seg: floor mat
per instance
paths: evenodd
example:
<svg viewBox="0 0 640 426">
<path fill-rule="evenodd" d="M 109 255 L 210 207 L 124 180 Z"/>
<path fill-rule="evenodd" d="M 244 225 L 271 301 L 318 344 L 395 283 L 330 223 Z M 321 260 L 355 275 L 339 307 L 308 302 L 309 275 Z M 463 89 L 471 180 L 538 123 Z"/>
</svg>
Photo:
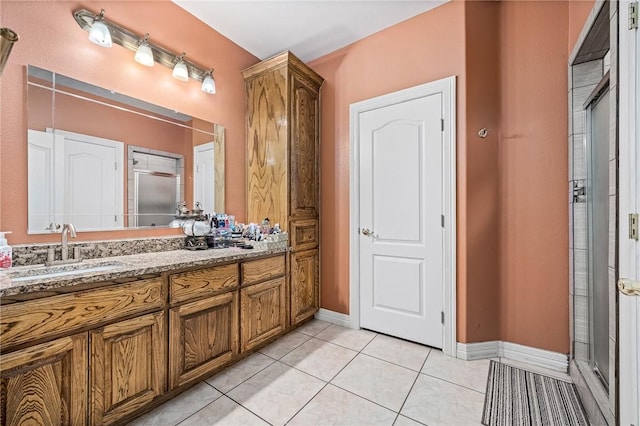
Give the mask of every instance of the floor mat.
<svg viewBox="0 0 640 426">
<path fill-rule="evenodd" d="M 563 381 L 492 361 L 490 367 L 483 413 L 482 422 L 485 426 L 538 425 L 543 426 L 559 425 L 566 426 L 573 425 L 588 426 L 588 422 L 574 385 Z"/>
</svg>

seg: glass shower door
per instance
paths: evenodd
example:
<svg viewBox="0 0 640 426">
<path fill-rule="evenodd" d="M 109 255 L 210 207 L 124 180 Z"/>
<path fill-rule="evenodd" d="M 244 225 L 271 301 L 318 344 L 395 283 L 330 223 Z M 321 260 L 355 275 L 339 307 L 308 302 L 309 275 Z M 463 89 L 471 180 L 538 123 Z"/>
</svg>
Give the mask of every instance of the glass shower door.
<svg viewBox="0 0 640 426">
<path fill-rule="evenodd" d="M 607 389 L 609 385 L 609 293 L 608 289 L 609 243 L 609 132 L 610 126 L 609 103 L 609 93 L 606 89 L 602 95 L 594 99 L 587 108 L 588 114 L 589 134 L 587 140 L 588 166 L 587 173 L 588 197 L 587 195 L 589 252 L 589 316 L 590 348 L 590 364 Z"/>
</svg>

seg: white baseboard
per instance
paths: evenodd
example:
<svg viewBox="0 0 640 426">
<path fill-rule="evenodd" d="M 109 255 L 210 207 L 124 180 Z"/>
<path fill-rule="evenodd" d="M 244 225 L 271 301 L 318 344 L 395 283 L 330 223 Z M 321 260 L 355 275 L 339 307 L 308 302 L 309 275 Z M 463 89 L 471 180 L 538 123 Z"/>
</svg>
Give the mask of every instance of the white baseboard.
<svg viewBox="0 0 640 426">
<path fill-rule="evenodd" d="M 467 344 L 461 343 L 457 343 L 457 357 L 466 360 L 473 360 L 500 357 L 529 364 L 535 366 L 565 373 L 568 373 L 569 359 L 568 355 L 550 351 L 502 341 L 489 341 L 487 342 L 471 343 Z"/>
<path fill-rule="evenodd" d="M 321 308 L 320 308 L 318 312 L 315 314 L 315 318 L 324 321 L 339 325 L 346 327 L 351 327 L 350 315 L 346 314 L 340 313 Z"/>
<path fill-rule="evenodd" d="M 457 358 L 465 360 L 475 360 L 480 359 L 495 358 L 500 356 L 500 344 L 503 342 L 497 341 L 486 341 L 488 342 L 472 343 L 468 344 L 462 343 L 457 343 Z"/>
</svg>

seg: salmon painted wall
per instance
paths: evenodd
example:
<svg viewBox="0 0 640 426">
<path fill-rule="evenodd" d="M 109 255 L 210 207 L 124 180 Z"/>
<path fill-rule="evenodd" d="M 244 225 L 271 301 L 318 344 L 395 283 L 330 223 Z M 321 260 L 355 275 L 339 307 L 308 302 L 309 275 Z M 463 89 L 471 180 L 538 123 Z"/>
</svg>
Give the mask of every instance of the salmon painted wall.
<svg viewBox="0 0 640 426">
<path fill-rule="evenodd" d="M 500 222 L 503 218 L 500 207 L 500 159 L 499 154 L 500 96 L 500 2 L 490 1 L 466 1 L 465 14 L 466 98 L 466 179 L 467 190 L 466 194 L 467 216 L 465 237 L 467 271 L 465 292 L 459 298 L 464 307 L 466 321 L 462 324 L 466 334 L 466 341 L 488 341 L 500 339 L 500 311 L 496 308 L 500 303 Z M 482 128 L 491 129 L 486 138 L 480 138 L 477 133 Z"/>
<path fill-rule="evenodd" d="M 142 1 L 104 1 L 98 6 L 92 2 L 61 1 L 37 2 L 2 0 L 1 26 L 11 28 L 20 35 L 20 41 L 15 45 L 1 80 L 0 129 L 0 229 L 14 231 L 8 238 L 10 244 L 55 241 L 60 240 L 58 235 L 27 235 L 26 152 L 26 130 L 27 126 L 25 65 L 30 64 L 114 90 L 224 126 L 226 130 L 226 210 L 242 221 L 246 215 L 245 178 L 244 82 L 240 71 L 259 60 L 168 0 L 150 2 Z M 214 67 L 217 86 L 217 95 L 207 95 L 201 91 L 199 81 L 179 82 L 171 77 L 171 70 L 158 64 L 149 69 L 133 61 L 133 52 L 116 45 L 109 49 L 102 48 L 91 43 L 72 17 L 72 11 L 83 8 L 95 11 L 100 7 L 105 8 L 107 19 L 140 33 L 149 32 L 151 40 L 175 52 L 187 51 L 187 57 L 204 67 Z M 86 240 L 174 234 L 175 230 L 133 230 L 116 232 L 80 233 L 78 238 Z"/>
<path fill-rule="evenodd" d="M 563 353 L 569 353 L 568 201 L 567 195 L 568 161 L 567 127 L 568 123 L 567 76 L 568 2 L 501 1 L 501 40 L 499 48 L 501 55 L 501 124 L 499 144 L 502 218 L 500 234 L 501 284 L 500 306 L 502 340 Z"/>
<path fill-rule="evenodd" d="M 321 158 L 321 268 L 321 304 L 323 308 L 344 313 L 349 312 L 349 235 L 346 231 L 349 227 L 349 105 L 358 101 L 453 75 L 457 76 L 458 128 L 458 165 L 465 166 L 465 124 L 464 10 L 464 2 L 452 2 L 382 31 L 335 52 L 313 61 L 309 65 L 326 79 L 322 89 Z M 458 189 L 459 208 L 464 213 L 465 183 L 461 179 Z M 459 262 L 459 283 L 464 284 L 464 262 Z M 465 239 L 461 237 L 458 242 L 460 250 L 464 253 Z M 464 214 L 459 213 L 458 222 L 464 222 Z"/>
</svg>

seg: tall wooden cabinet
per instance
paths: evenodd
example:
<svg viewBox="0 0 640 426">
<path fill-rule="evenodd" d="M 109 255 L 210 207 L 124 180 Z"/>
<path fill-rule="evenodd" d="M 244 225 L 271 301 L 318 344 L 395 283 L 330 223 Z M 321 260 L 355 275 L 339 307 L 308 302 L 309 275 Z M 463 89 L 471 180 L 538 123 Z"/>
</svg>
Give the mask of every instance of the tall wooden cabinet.
<svg viewBox="0 0 640 426">
<path fill-rule="evenodd" d="M 291 53 L 287 51 L 250 67 L 243 72 L 246 87 L 248 164 L 247 169 L 248 196 L 247 221 L 260 223 L 264 218 L 269 218 L 271 224 L 279 223 L 282 229 L 288 231 L 291 250 L 289 265 L 290 271 L 289 293 L 292 310 L 290 322 L 294 325 L 312 316 L 319 309 L 319 162 L 320 88 L 324 80 Z"/>
</svg>

